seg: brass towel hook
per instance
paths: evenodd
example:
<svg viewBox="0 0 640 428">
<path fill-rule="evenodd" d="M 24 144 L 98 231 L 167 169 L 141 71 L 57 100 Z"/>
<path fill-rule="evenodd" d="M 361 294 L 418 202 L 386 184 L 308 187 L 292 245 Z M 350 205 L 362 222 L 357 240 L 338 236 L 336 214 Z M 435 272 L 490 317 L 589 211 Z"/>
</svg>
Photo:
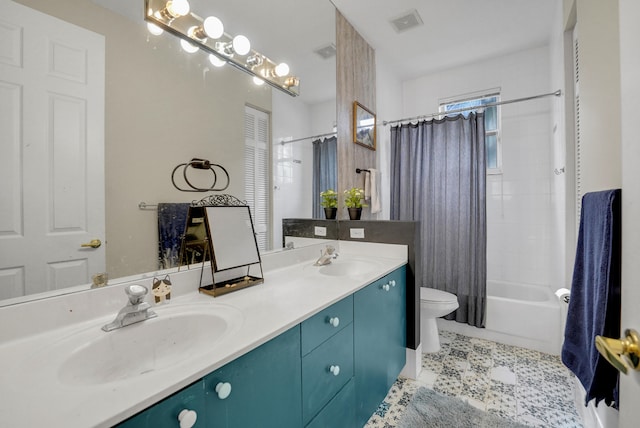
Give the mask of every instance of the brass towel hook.
<svg viewBox="0 0 640 428">
<path fill-rule="evenodd" d="M 619 339 L 608 338 L 600 336 L 595 336 L 595 346 L 602 356 L 606 358 L 608 362 L 621 372 L 627 375 L 629 366 L 636 371 L 640 371 L 640 342 L 638 332 L 632 329 L 625 329 L 625 338 Z"/>
</svg>

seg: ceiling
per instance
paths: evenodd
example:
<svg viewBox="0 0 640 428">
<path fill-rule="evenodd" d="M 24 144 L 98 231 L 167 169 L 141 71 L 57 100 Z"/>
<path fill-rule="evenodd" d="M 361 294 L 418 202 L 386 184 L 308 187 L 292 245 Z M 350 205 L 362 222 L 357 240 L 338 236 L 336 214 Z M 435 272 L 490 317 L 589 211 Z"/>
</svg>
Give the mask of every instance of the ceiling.
<svg viewBox="0 0 640 428">
<path fill-rule="evenodd" d="M 377 58 L 388 65 L 390 71 L 402 81 L 433 72 L 548 44 L 559 0 L 311 0 L 303 4 L 298 0 L 271 0 L 267 2 L 251 0 L 235 0 L 222 3 L 211 0 L 190 0 L 192 10 L 202 16 L 217 15 L 222 19 L 229 34 L 246 34 L 252 42 L 252 47 L 278 62 L 286 61 L 301 80 L 301 99 L 309 103 L 325 101 L 335 97 L 335 60 L 323 60 L 312 51 L 335 41 L 335 27 L 332 3 L 376 51 Z M 91 0 L 96 3 L 127 16 L 142 23 L 143 0 Z M 390 21 L 414 10 L 418 11 L 424 24 L 397 34 Z"/>
<path fill-rule="evenodd" d="M 384 60 L 402 81 L 433 72 L 515 52 L 520 50 L 548 44 L 559 0 L 347 0 L 346 0 L 331 0 L 337 8 L 375 50 L 377 58 Z M 423 25 L 400 33 L 396 32 L 389 21 L 416 9 L 423 20 Z"/>
</svg>

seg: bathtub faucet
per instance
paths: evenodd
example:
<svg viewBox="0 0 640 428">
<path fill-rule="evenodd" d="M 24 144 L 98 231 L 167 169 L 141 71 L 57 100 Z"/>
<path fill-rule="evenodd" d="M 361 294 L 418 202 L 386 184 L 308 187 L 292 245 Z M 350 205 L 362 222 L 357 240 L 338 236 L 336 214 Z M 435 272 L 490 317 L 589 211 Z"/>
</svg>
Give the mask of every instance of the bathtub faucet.
<svg viewBox="0 0 640 428">
<path fill-rule="evenodd" d="M 321 251 L 321 255 L 319 259 L 314 263 L 314 266 L 322 266 L 330 264 L 332 260 L 338 257 L 338 253 L 335 252 L 335 247 L 331 246 L 332 245 L 327 245 L 325 249 Z"/>
</svg>

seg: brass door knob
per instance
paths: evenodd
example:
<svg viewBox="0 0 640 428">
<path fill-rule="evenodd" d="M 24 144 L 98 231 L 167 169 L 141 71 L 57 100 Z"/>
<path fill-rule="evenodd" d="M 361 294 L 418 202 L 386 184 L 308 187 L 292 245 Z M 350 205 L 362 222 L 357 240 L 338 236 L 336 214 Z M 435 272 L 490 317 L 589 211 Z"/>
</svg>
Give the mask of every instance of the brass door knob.
<svg viewBox="0 0 640 428">
<path fill-rule="evenodd" d="M 621 372 L 627 375 L 629 366 L 636 371 L 640 371 L 640 342 L 638 332 L 632 329 L 627 329 L 625 332 L 625 338 L 621 339 L 616 339 L 599 336 L 595 336 L 595 346 L 602 356 L 606 358 L 608 362 Z"/>
<path fill-rule="evenodd" d="M 102 243 L 100 239 L 94 239 L 90 241 L 91 242 L 81 244 L 81 247 L 85 247 L 98 248 L 102 245 Z"/>
</svg>

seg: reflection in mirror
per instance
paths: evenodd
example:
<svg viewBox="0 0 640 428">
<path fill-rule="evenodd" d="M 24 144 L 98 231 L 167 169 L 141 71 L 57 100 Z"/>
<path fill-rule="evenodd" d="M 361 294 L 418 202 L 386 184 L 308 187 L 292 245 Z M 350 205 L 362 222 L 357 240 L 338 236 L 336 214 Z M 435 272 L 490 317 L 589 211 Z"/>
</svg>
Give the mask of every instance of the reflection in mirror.
<svg viewBox="0 0 640 428">
<path fill-rule="evenodd" d="M 250 201 L 258 196 L 264 200 L 260 210 L 267 222 L 260 225 L 255 217 L 256 232 L 269 236 L 267 250 L 282 247 L 281 219 L 285 217 L 311 217 L 311 139 L 283 145 L 282 142 L 330 132 L 335 124 L 335 57 L 324 59 L 314 51 L 325 51 L 335 43 L 335 10 L 329 1 L 303 0 L 296 2 L 296 20 L 290 20 L 290 1 L 261 2 L 254 0 L 214 3 L 202 0 L 194 0 L 190 3 L 205 16 L 213 8 L 230 32 L 247 34 L 256 50 L 287 62 L 302 82 L 299 98 L 273 91 L 266 85 L 256 86 L 247 75 L 231 68 L 214 66 L 205 54 L 184 52 L 174 36 L 150 34 L 143 20 L 143 0 L 18 0 L 4 4 L 23 5 L 38 12 L 38 26 L 54 21 L 66 29 L 53 31 L 58 39 L 67 32 L 72 35 L 56 51 L 62 67 L 53 78 L 77 83 L 83 81 L 67 69 L 69 55 L 79 51 L 77 42 L 95 38 L 104 40 L 102 103 L 94 111 L 101 112 L 99 120 L 87 119 L 84 133 L 59 134 L 67 139 L 79 135 L 93 136 L 89 144 L 103 144 L 104 148 L 81 153 L 68 150 L 61 155 L 76 163 L 58 170 L 68 184 L 87 184 L 71 173 L 90 170 L 98 173 L 98 188 L 104 189 L 103 203 L 83 200 L 87 209 L 77 210 L 75 198 L 63 204 L 65 191 L 37 196 L 21 195 L 27 206 L 38 201 L 37 209 L 53 216 L 49 206 L 71 214 L 100 212 L 104 229 L 84 237 L 84 224 L 75 230 L 62 223 L 59 229 L 71 232 L 67 245 L 74 252 L 63 260 L 50 263 L 38 279 L 32 281 L 22 268 L 33 255 L 49 245 L 32 240 L 15 252 L 22 230 L 11 236 L 13 247 L 0 247 L 0 263 L 14 257 L 9 264 L 0 264 L 0 298 L 5 299 L 1 304 L 23 301 L 19 296 L 46 291 L 56 295 L 64 287 L 90 283 L 92 273 L 108 272 L 109 284 L 143 273 L 159 275 L 158 203 L 191 203 L 194 195 L 173 189 L 170 172 L 179 164 L 194 158 L 202 158 L 223 166 L 229 173 L 229 188 L 225 191 Z M 248 196 L 245 190 L 257 169 L 248 161 L 266 158 L 267 193 L 257 188 Z M 255 138 L 247 142 L 248 106 L 266 116 L 267 129 L 255 125 Z M 35 174 L 25 176 L 35 184 L 11 181 L 12 189 L 37 187 L 43 177 L 51 174 L 45 165 Z M 3 204 L 0 225 L 6 225 L 9 212 L 11 224 L 21 224 L 22 212 Z M 76 105 L 69 101 L 83 99 L 84 95 L 77 93 L 58 100 L 57 106 L 71 114 Z M 22 22 L 24 16 L 19 13 L 14 25 L 26 35 L 34 25 Z M 89 252 L 102 260 L 100 268 L 90 267 L 83 262 Z M 98 249 L 79 246 L 97 238 L 103 243 Z M 69 268 L 84 279 L 76 281 L 60 267 Z M 79 162 L 91 153 L 96 167 Z M 3 159 L 18 159 L 4 154 L 13 153 L 2 145 Z M 0 80 L 6 81 L 6 68 L 0 68 Z M 33 115 L 47 116 L 42 109 L 33 109 Z M 0 233 L 0 241 L 8 237 L 4 228 Z M 252 143 L 254 149 L 252 158 L 247 154 Z M 41 200 L 50 204 L 44 211 Z M 85 195 L 99 194 L 86 190 Z M 46 100 L 37 105 L 50 105 Z"/>
<path fill-rule="evenodd" d="M 352 126 L 353 130 L 353 140 L 355 144 L 359 144 L 372 150 L 376 150 L 376 115 L 364 106 L 355 100 L 353 106 L 353 122 Z"/>
<path fill-rule="evenodd" d="M 250 208 L 229 194 L 209 199 L 212 201 L 231 200 L 234 205 L 226 205 L 214 206 L 207 204 L 206 200 L 200 201 L 197 206 L 190 206 L 186 223 L 186 232 L 183 236 L 180 259 L 182 264 L 191 265 L 195 263 L 202 263 L 200 268 L 205 269 L 205 261 L 210 261 L 209 265 L 212 273 L 212 284 L 200 284 L 199 291 L 214 296 L 221 295 L 263 282 L 263 275 L 254 226 L 252 220 Z"/>
</svg>

